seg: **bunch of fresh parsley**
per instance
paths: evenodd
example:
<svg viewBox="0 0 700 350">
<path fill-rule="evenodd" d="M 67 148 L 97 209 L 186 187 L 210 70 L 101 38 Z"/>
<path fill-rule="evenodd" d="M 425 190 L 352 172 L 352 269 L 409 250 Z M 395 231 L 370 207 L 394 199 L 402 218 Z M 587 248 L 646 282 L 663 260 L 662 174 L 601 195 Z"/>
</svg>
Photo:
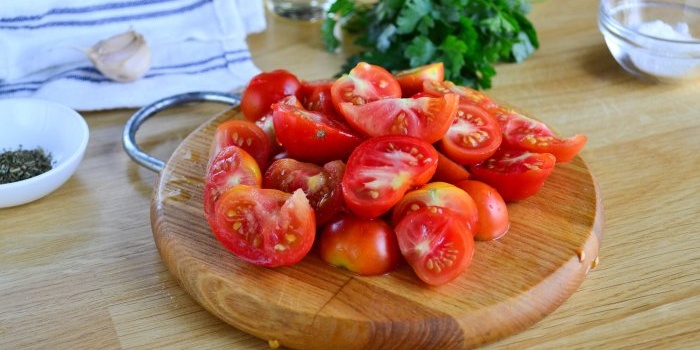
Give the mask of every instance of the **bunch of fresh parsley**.
<svg viewBox="0 0 700 350">
<path fill-rule="evenodd" d="M 351 55 L 341 69 L 345 73 L 361 61 L 376 64 L 394 72 L 436 62 L 443 62 L 445 67 L 445 80 L 479 89 L 491 88 L 491 79 L 496 73 L 494 62 L 520 62 L 531 56 L 539 45 L 536 31 L 526 15 L 530 10 L 529 0 L 380 0 L 372 4 L 360 4 L 353 0 L 337 0 L 331 7 L 321 29 L 324 44 L 329 51 L 335 51 L 341 44 L 334 32 L 338 27 L 356 36 L 354 43 L 359 48 L 359 52 Z"/>
</svg>

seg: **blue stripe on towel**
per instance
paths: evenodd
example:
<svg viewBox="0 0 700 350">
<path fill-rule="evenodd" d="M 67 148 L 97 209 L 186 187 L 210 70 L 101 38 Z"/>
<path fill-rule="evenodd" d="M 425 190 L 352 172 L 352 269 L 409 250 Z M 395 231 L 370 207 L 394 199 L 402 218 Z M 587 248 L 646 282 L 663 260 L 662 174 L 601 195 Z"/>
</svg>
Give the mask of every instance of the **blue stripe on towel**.
<svg viewBox="0 0 700 350">
<path fill-rule="evenodd" d="M 140 20 L 173 15 L 189 12 L 201 7 L 213 1 L 214 0 L 202 0 L 186 6 L 174 9 L 156 11 L 154 12 L 131 15 L 117 16 L 109 18 L 104 18 L 96 20 L 88 20 L 56 21 L 39 24 L 29 25 L 0 25 L 0 29 L 12 30 L 31 29 L 37 29 L 51 27 L 74 26 L 94 26 L 108 23 L 125 22 L 136 20 Z"/>
<path fill-rule="evenodd" d="M 72 14 L 76 14 L 96 12 L 107 10 L 120 9 L 132 7 L 144 6 L 166 2 L 175 2 L 179 0 L 139 0 L 127 2 L 109 3 L 88 6 L 59 8 L 52 9 L 42 14 L 27 16 L 20 16 L 8 18 L 0 18 L 0 23 L 8 23 L 40 20 L 53 15 Z"/>
</svg>

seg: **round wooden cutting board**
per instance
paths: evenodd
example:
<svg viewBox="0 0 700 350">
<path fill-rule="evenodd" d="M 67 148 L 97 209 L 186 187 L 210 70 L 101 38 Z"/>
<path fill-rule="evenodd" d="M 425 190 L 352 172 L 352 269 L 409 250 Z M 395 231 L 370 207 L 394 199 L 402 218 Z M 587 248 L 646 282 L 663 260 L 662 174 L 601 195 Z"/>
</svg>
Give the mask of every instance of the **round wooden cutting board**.
<svg viewBox="0 0 700 350">
<path fill-rule="evenodd" d="M 585 162 L 578 156 L 570 164 L 558 165 L 537 196 L 509 205 L 511 228 L 499 241 L 477 242 L 472 266 L 456 280 L 440 287 L 431 287 L 421 282 L 406 264 L 386 276 L 362 277 L 324 264 L 313 251 L 301 262 L 293 266 L 273 269 L 254 266 L 237 259 L 220 244 L 211 232 L 202 209 L 203 180 L 214 130 L 219 123 L 239 113 L 233 109 L 208 121 L 187 137 L 174 153 L 161 173 L 152 198 L 151 219 L 155 241 L 165 264 L 187 292 L 207 310 L 232 326 L 265 340 L 276 341 L 283 347 L 306 349 L 459 349 L 475 347 L 522 331 L 552 312 L 578 288 L 591 268 L 595 267 L 602 237 L 603 216 L 602 201 L 596 184 Z"/>
</svg>

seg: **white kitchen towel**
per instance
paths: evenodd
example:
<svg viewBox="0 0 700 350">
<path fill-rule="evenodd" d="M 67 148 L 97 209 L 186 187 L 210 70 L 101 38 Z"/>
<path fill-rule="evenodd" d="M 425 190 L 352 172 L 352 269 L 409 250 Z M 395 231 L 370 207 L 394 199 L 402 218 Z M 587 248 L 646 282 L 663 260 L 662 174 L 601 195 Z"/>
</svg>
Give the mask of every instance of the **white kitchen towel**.
<svg viewBox="0 0 700 350">
<path fill-rule="evenodd" d="M 252 61 L 246 41 L 247 34 L 263 31 L 266 27 L 264 8 L 261 0 L 33 0 L 29 1 L 4 1 L 0 7 L 0 98 L 19 97 L 32 97 L 53 100 L 79 110 L 96 110 L 140 107 L 163 97 L 189 91 L 230 91 L 244 86 L 252 76 L 260 72 Z M 132 29 L 142 34 L 152 51 L 152 67 L 144 77 L 134 82 L 122 83 L 111 81 L 96 70 L 81 49 L 91 47 L 99 41 Z"/>
</svg>

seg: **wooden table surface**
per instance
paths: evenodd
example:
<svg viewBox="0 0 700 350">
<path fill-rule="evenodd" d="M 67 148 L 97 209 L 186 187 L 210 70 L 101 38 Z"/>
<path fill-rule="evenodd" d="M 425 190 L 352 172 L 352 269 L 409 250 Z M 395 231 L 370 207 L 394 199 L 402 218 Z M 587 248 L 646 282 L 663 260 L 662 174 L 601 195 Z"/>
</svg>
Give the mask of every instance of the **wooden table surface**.
<svg viewBox="0 0 700 350">
<path fill-rule="evenodd" d="M 530 16 L 540 34 L 541 48 L 524 64 L 499 66 L 493 88 L 488 93 L 536 115 L 564 135 L 583 133 L 590 138 L 581 154 L 599 183 L 604 202 L 606 219 L 599 266 L 592 271 L 576 293 L 557 310 L 527 330 L 484 348 L 620 348 L 687 349 L 700 347 L 700 111 L 700 82 L 677 85 L 657 85 L 638 80 L 625 73 L 611 57 L 597 28 L 597 1 L 560 0 L 535 3 Z M 238 331 L 209 314 L 183 291 L 163 264 L 155 247 L 148 212 L 156 174 L 133 163 L 121 149 L 121 129 L 134 110 L 116 110 L 84 114 L 92 133 L 87 153 L 76 174 L 56 192 L 34 203 L 0 210 L 0 349 L 217 349 L 267 349 L 269 343 Z M 268 17 L 268 31 L 250 36 L 249 43 L 255 62 L 263 71 L 283 67 L 308 80 L 335 74 L 344 57 L 323 51 L 317 23 L 299 23 Z M 214 104 L 179 107 L 147 121 L 137 137 L 144 149 L 165 159 L 189 132 L 225 107 Z"/>
</svg>

